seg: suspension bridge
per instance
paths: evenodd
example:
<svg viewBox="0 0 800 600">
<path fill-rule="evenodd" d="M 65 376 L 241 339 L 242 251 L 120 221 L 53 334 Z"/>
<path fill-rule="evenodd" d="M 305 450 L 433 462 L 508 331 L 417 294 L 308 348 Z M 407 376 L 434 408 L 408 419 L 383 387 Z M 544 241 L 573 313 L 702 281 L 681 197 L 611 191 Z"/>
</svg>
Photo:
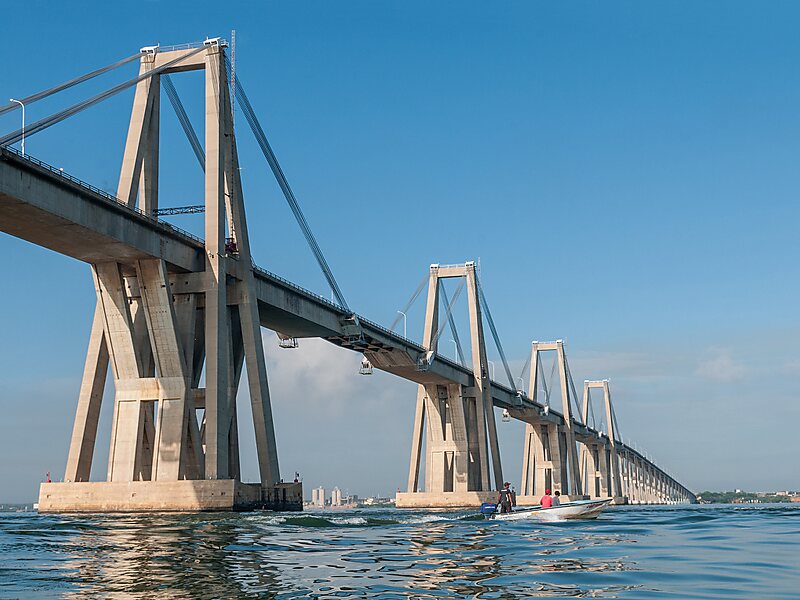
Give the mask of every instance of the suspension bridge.
<svg viewBox="0 0 800 600">
<path fill-rule="evenodd" d="M 300 338 L 319 338 L 363 355 L 362 374 L 379 369 L 418 384 L 406 491 L 397 494 L 398 507 L 471 507 L 494 497 L 505 480 L 495 413 L 526 423 L 519 504 L 535 504 L 547 488 L 571 498 L 613 497 L 619 503 L 671 503 L 696 501 L 689 489 L 620 437 L 608 380 L 585 381 L 579 398 L 562 340 L 533 343 L 522 376 L 514 379 L 488 305 L 476 262 L 430 266 L 402 313 L 427 289 L 425 324 L 421 344 L 395 332 L 400 320 L 386 328 L 351 310 L 283 172 L 233 64 L 225 41 L 217 37 L 201 43 L 169 47 L 146 47 L 134 55 L 1 107 L 0 116 L 137 61 L 138 75 L 26 126 L 0 137 L 0 231 L 91 265 L 96 294 L 94 317 L 63 481 L 41 484 L 39 511 L 236 510 L 260 507 L 290 509 L 302 506 L 302 485 L 281 479 L 261 327 L 276 331 L 283 347 L 295 347 Z M 255 265 L 251 253 L 233 118 L 233 103 L 238 104 L 330 288 L 332 301 Z M 25 153 L 24 140 L 130 88 L 135 92 L 116 195 L 105 192 Z M 184 207 L 159 206 L 159 153 L 162 87 L 204 174 L 204 204 Z M 245 368 L 256 441 L 260 482 L 241 482 L 236 397 Z M 204 71 L 205 88 L 204 143 L 200 140 L 170 78 L 186 71 Z M 114 391 L 109 457 L 105 481 L 90 480 L 106 380 L 111 371 Z M 176 227 L 162 217 L 187 213 L 204 214 L 204 240 Z M 464 293 L 469 314 L 469 352 L 467 356 L 458 337 L 453 308 Z M 508 382 L 497 381 L 487 354 L 486 324 Z M 451 361 L 438 350 L 442 334 L 449 326 L 458 356 Z M 600 402 L 604 432 L 596 426 L 593 389 Z M 455 292 L 447 296 L 447 280 L 458 282 Z"/>
</svg>

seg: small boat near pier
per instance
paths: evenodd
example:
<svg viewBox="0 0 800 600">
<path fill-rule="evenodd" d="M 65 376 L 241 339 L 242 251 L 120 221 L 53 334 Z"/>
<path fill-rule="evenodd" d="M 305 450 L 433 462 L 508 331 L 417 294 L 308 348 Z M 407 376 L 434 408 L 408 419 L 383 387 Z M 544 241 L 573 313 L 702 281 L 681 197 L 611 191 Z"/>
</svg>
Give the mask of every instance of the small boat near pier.
<svg viewBox="0 0 800 600">
<path fill-rule="evenodd" d="M 583 500 L 566 503 L 557 506 L 546 508 L 540 506 L 516 508 L 509 513 L 499 513 L 497 504 L 489 503 L 484 503 L 481 507 L 480 511 L 487 520 L 525 520 L 529 519 L 546 520 L 581 519 L 596 519 L 604 508 L 611 503 L 612 498 L 596 500 Z"/>
</svg>

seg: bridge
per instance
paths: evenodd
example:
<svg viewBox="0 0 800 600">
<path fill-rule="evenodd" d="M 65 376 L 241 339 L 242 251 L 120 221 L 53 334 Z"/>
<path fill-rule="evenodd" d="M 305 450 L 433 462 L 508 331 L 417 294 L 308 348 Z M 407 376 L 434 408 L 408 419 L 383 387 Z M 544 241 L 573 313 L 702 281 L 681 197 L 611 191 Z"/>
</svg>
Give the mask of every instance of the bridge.
<svg viewBox="0 0 800 600">
<path fill-rule="evenodd" d="M 531 343 L 528 393 L 511 376 L 481 285 L 476 263 L 428 266 L 426 317 L 422 343 L 417 343 L 352 311 L 331 272 L 237 76 L 233 75 L 225 41 L 218 39 L 171 48 L 148 47 L 131 57 L 16 102 L 23 106 L 138 59 L 139 76 L 0 139 L 0 231 L 92 265 L 97 301 L 63 481 L 41 484 L 39 511 L 192 510 L 296 508 L 302 504 L 301 484 L 281 482 L 261 328 L 273 330 L 288 347 L 301 338 L 319 338 L 363 355 L 363 372 L 379 369 L 418 384 L 407 489 L 396 496 L 398 507 L 471 507 L 495 496 L 504 479 L 495 409 L 526 424 L 519 504 L 535 504 L 546 489 L 558 490 L 569 498 L 614 498 L 617 503 L 662 503 L 695 502 L 694 494 L 619 436 L 608 380 L 586 381 L 579 399 L 562 341 Z M 240 106 L 337 300 L 331 301 L 255 265 L 251 255 L 233 117 L 234 98 Z M 13 148 L 14 144 L 132 86 L 135 94 L 116 196 L 98 189 Z M 205 214 L 205 240 L 173 226 L 160 217 L 181 210 L 158 207 L 160 99 L 164 87 L 205 175 L 205 204 L 188 209 Z M 241 482 L 236 399 L 244 364 L 254 422 L 260 482 Z M 205 71 L 205 143 L 201 146 L 169 76 L 192 69 Z M 110 451 L 105 481 L 90 481 L 106 378 L 110 369 L 115 389 Z M 466 361 L 458 341 L 459 360 L 450 360 L 438 351 L 439 336 L 448 324 L 455 333 L 452 308 L 463 289 L 469 306 L 470 358 Z M 496 381 L 488 360 L 485 321 L 500 352 L 509 384 Z M 589 426 L 593 389 L 601 394 L 607 432 Z M 541 364 L 546 353 L 554 354 L 552 374 L 547 378 Z M 462 283 L 451 299 L 442 283 L 451 278 Z M 562 406 L 550 408 L 549 396 L 557 384 Z M 17 106 L 0 107 L 0 115 Z"/>
</svg>

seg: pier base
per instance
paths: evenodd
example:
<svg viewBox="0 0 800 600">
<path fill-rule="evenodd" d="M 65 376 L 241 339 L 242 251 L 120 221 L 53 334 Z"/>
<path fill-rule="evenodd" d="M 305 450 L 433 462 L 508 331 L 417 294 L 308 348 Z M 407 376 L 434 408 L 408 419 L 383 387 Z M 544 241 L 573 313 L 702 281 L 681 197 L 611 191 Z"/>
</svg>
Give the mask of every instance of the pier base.
<svg viewBox="0 0 800 600">
<path fill-rule="evenodd" d="M 496 502 L 499 493 L 495 491 L 472 491 L 468 492 L 397 492 L 396 497 L 396 508 L 476 508 L 485 502 Z"/>
<path fill-rule="evenodd" d="M 258 509 L 296 511 L 302 511 L 302 483 L 281 483 L 265 488 L 258 484 L 248 484 L 229 479 L 222 480 L 137 481 L 129 482 L 54 482 L 41 484 L 39 498 L 39 513 L 145 512 L 245 511 Z"/>
</svg>

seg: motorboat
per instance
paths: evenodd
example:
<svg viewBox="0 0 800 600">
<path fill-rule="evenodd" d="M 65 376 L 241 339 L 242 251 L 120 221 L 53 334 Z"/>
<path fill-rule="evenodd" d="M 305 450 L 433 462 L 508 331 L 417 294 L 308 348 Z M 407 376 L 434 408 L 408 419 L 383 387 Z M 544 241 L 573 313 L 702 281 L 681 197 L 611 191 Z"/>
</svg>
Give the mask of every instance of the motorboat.
<svg viewBox="0 0 800 600">
<path fill-rule="evenodd" d="M 515 508 L 509 513 L 499 513 L 497 504 L 485 503 L 481 506 L 481 513 L 486 519 L 497 520 L 524 520 L 528 519 L 549 520 L 576 519 L 592 519 L 597 518 L 604 508 L 612 502 L 611 498 L 595 500 L 582 500 L 565 503 L 553 507 L 545 508 L 539 506 Z"/>
</svg>

